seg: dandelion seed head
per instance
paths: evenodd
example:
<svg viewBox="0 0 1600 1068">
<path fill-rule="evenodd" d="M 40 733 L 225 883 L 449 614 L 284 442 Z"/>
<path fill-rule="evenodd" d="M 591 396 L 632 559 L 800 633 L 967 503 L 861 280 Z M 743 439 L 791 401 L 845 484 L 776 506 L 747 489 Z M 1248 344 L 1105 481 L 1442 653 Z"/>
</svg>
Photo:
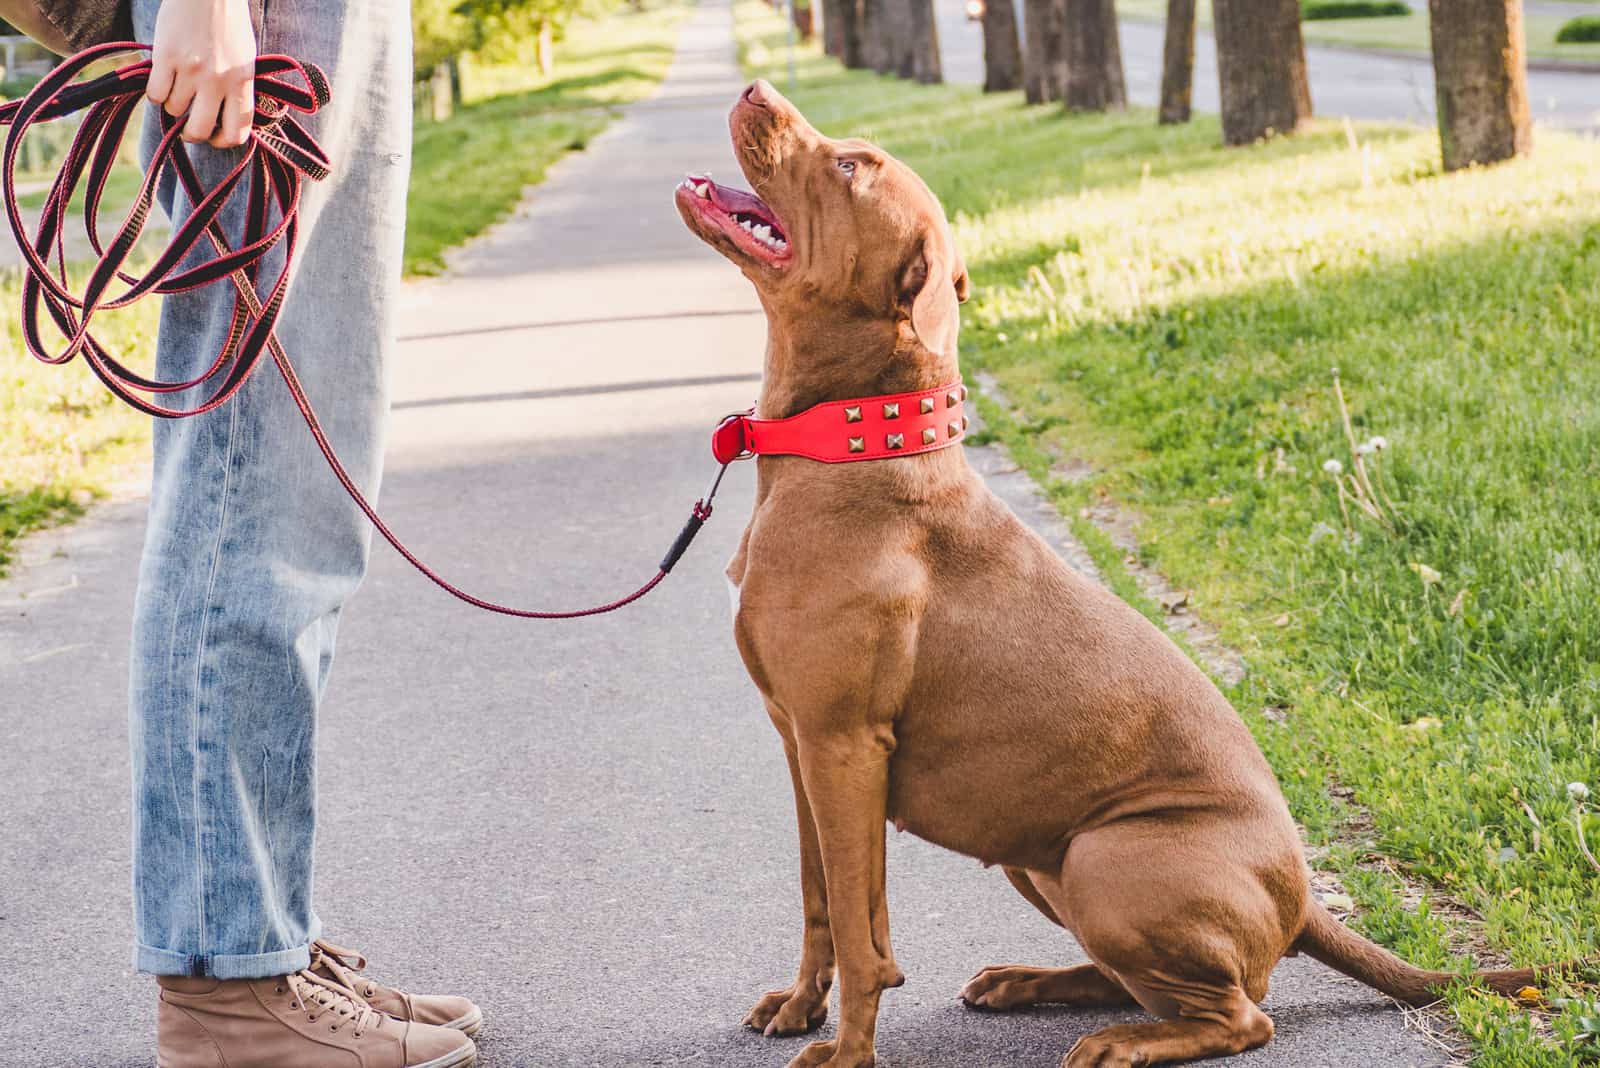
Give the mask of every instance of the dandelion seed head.
<svg viewBox="0 0 1600 1068">
<path fill-rule="evenodd" d="M 1339 460 L 1331 458 L 1323 463 L 1323 470 L 1327 473 L 1336 477 L 1343 473 L 1343 465 Z"/>
<path fill-rule="evenodd" d="M 1572 800 L 1581 802 L 1587 800 L 1590 795 L 1590 791 L 1588 787 L 1585 783 L 1576 781 L 1568 784 L 1566 789 L 1569 796 Z"/>
<path fill-rule="evenodd" d="M 1361 456 L 1366 456 L 1371 455 L 1377 451 L 1376 446 L 1370 441 L 1358 445 L 1356 449 L 1356 453 Z"/>
<path fill-rule="evenodd" d="M 1379 435 L 1371 438 L 1369 443 L 1374 450 L 1379 451 L 1383 451 L 1389 446 L 1386 437 Z"/>
</svg>

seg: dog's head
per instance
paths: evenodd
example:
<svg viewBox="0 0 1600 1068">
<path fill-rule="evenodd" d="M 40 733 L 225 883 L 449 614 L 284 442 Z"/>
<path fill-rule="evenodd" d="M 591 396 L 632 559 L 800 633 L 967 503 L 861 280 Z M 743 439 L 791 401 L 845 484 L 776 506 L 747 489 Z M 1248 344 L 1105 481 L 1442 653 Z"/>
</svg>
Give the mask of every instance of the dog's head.
<svg viewBox="0 0 1600 1068">
<path fill-rule="evenodd" d="M 954 357 L 958 327 L 958 303 L 968 295 L 968 277 L 938 200 L 912 170 L 877 147 L 859 139 L 837 141 L 819 134 L 791 103 L 763 80 L 745 88 L 728 118 L 735 152 L 753 193 L 723 187 L 702 176 L 690 176 L 677 188 L 676 202 L 689 228 L 736 264 L 756 286 L 773 321 L 851 324 L 874 330 L 901 351 L 907 342 L 938 355 Z"/>
</svg>

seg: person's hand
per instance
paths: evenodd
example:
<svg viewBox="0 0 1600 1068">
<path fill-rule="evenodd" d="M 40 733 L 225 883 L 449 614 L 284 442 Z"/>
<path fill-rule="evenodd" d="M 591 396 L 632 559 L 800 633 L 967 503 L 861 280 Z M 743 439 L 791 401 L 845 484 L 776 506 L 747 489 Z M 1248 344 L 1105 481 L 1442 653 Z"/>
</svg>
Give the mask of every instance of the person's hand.
<svg viewBox="0 0 1600 1068">
<path fill-rule="evenodd" d="M 254 111 L 254 65 L 257 53 L 248 0 L 165 0 L 160 4 L 154 33 L 152 67 L 147 90 L 148 99 L 176 118 L 188 114 L 181 136 L 190 143 L 208 142 L 219 149 L 241 146 L 248 138 Z"/>
</svg>

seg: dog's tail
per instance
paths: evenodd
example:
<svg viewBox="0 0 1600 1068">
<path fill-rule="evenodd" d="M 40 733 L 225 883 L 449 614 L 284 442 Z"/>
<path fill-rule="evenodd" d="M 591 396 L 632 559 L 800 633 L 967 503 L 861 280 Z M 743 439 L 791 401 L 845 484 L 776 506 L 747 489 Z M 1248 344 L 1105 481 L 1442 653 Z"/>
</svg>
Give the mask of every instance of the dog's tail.
<svg viewBox="0 0 1600 1068">
<path fill-rule="evenodd" d="M 1295 949 L 1403 1003 L 1419 1007 L 1438 1001 L 1449 986 L 1462 978 L 1459 974 L 1419 969 L 1349 929 L 1313 898 L 1309 901 L 1307 924 L 1294 945 Z M 1495 970 L 1474 972 L 1470 977 L 1497 993 L 1513 999 L 1525 988 L 1536 985 L 1544 978 L 1564 973 L 1572 966 L 1554 965 L 1540 968 Z"/>
</svg>

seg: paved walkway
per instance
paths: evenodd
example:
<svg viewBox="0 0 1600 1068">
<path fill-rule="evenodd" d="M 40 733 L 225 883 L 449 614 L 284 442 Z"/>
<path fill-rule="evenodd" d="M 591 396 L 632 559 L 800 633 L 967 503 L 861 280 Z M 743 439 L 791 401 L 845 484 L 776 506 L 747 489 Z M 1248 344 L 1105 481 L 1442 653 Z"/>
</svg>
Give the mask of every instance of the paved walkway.
<svg viewBox="0 0 1600 1068">
<path fill-rule="evenodd" d="M 782 751 L 735 656 L 721 571 L 749 506 L 752 471 L 738 468 L 703 539 L 657 595 L 628 612 L 578 624 L 530 624 L 485 617 L 443 599 L 380 546 L 370 581 L 349 610 L 323 725 L 318 894 L 331 937 L 363 947 L 382 972 L 423 988 L 460 987 L 485 1007 L 484 1068 L 781 1067 L 803 1041 L 765 1041 L 738 1026 L 754 996 L 792 977 L 799 931 L 795 833 Z M 743 279 L 681 228 L 670 194 L 686 169 L 733 173 L 723 117 L 738 85 L 726 6 L 712 0 L 684 31 L 678 61 L 661 92 L 555 170 L 518 216 L 463 254 L 450 277 L 409 287 L 384 511 L 421 552 L 474 590 L 556 608 L 607 598 L 650 571 L 708 476 L 707 430 L 717 415 L 746 404 L 756 391 L 764 325 Z M 154 989 L 128 969 L 128 814 L 124 703 L 126 632 L 142 518 L 137 500 L 26 544 L 25 563 L 0 589 L 0 1007 L 0 1063 L 11 1068 L 149 1068 Z M 893 839 L 890 862 L 896 945 L 910 982 L 885 996 L 880 1047 L 885 1068 L 1054 1067 L 1076 1037 L 1113 1017 L 1055 1010 L 1004 1017 L 965 1012 L 955 994 L 979 965 L 1003 961 L 1072 962 L 1078 952 L 991 871 L 903 836 Z M 1284 965 L 1271 998 L 1280 1036 L 1270 1048 L 1232 1062 L 1244 1066 L 1437 1066 L 1445 1060 L 1377 997 L 1303 959 Z M 1049 519 L 998 456 L 973 450 L 1031 518 Z"/>
<path fill-rule="evenodd" d="M 1406 55 L 1310 44 L 1307 53 L 1313 103 L 1318 115 L 1431 123 L 1434 115 L 1433 71 L 1430 62 Z M 1535 121 L 1548 126 L 1589 131 L 1600 130 L 1600 73 L 1535 70 L 1528 74 L 1530 104 Z M 1159 22 L 1123 18 L 1120 24 L 1120 39 L 1130 99 L 1137 104 L 1152 107 L 1157 103 L 1161 75 L 1164 26 Z M 945 77 L 952 82 L 977 84 L 983 81 L 981 24 L 965 19 L 965 0 L 935 0 Z M 1215 113 L 1220 109 L 1214 41 L 1208 28 L 1198 31 L 1194 80 L 1194 105 L 1197 110 Z M 1587 9 L 1581 4 L 1561 3 L 1575 14 Z"/>
</svg>

